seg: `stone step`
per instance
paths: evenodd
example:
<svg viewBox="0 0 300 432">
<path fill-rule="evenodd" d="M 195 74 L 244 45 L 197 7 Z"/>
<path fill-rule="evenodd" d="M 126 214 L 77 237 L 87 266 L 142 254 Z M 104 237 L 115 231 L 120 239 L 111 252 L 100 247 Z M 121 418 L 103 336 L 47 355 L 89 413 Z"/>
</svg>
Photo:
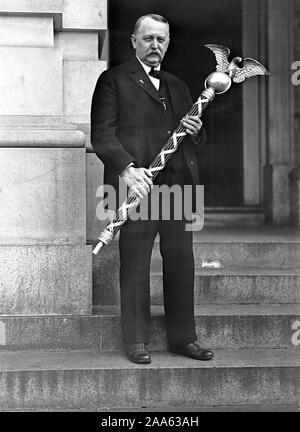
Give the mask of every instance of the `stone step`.
<svg viewBox="0 0 300 432">
<path fill-rule="evenodd" d="M 221 265 L 225 268 L 266 268 L 286 269 L 295 268 L 299 269 L 300 239 L 300 231 L 298 228 L 282 227 L 278 228 L 265 226 L 260 228 L 248 228 L 244 227 L 230 228 L 205 228 L 201 231 L 194 233 L 194 250 L 196 266 L 202 267 L 202 261 L 216 260 L 220 260 Z"/>
<path fill-rule="evenodd" d="M 162 415 L 168 414 L 171 417 L 176 415 L 171 412 L 178 412 L 179 407 L 181 412 L 188 412 L 192 413 L 197 412 L 296 412 L 300 411 L 298 402 L 294 402 L 289 404 L 268 405 L 265 403 L 258 405 L 225 405 L 217 406 L 219 405 L 204 406 L 174 407 L 165 406 L 161 407 L 152 406 L 146 407 L 111 407 L 107 408 L 103 407 L 99 409 L 91 408 L 80 409 L 80 412 L 101 412 L 107 414 L 106 419 L 110 412 L 111 413 L 115 412 L 119 413 L 126 412 L 144 412 L 146 417 L 149 412 L 163 413 Z M 66 408 L 62 409 L 56 408 L 50 408 L 46 407 L 43 411 L 50 412 L 78 412 L 78 409 L 74 408 Z M 7 409 L 3 410 L 9 414 L 13 412 L 38 412 L 41 410 L 37 408 L 18 409 L 14 408 L 12 409 Z M 52 418 L 47 418 L 47 426 L 52 423 L 48 421 Z M 78 420 L 74 418 L 74 421 L 78 427 Z M 87 426 L 86 419 L 84 419 L 85 426 Z M 22 419 L 22 425 L 24 425 L 24 419 Z M 53 419 L 57 425 L 57 420 Z M 101 419 L 105 417 L 102 414 Z M 13 419 L 9 418 L 10 422 Z M 31 422 L 31 421 L 28 417 L 28 421 Z M 3 418 L 3 411 L 2 416 Z"/>
<path fill-rule="evenodd" d="M 264 349 L 266 350 L 242 350 L 238 351 L 218 350 L 214 359 L 208 362 L 201 362 L 164 352 L 153 352 L 151 365 L 139 365 L 129 362 L 122 353 L 85 352 L 35 353 L 6 352 L 1 354 L 0 371 L 0 410 L 68 410 L 72 409 L 98 410 L 116 407 L 123 408 L 157 408 L 170 407 L 184 409 L 191 407 L 238 406 L 243 407 L 267 405 L 275 407 L 285 405 L 296 406 L 299 402 L 299 357 L 294 350 Z"/>
<path fill-rule="evenodd" d="M 230 243 L 224 242 L 216 242 L 214 243 L 194 240 L 194 251 L 195 265 L 198 269 L 202 268 L 203 263 L 217 260 L 223 268 L 262 268 L 287 269 L 292 269 L 299 268 L 300 243 L 290 242 L 292 243 L 258 242 L 234 242 Z M 151 269 L 157 272 L 161 269 L 161 259 L 157 244 L 154 244 Z"/>
<path fill-rule="evenodd" d="M 261 304 L 300 303 L 300 270 L 295 269 L 291 270 L 279 269 L 243 269 L 197 269 L 195 275 L 195 304 Z M 109 277 L 103 278 L 101 276 L 97 278 L 98 282 L 95 288 L 94 302 L 100 305 L 115 305 L 120 303 L 120 299 L 119 280 L 117 272 L 111 272 Z M 156 305 L 163 304 L 163 280 L 161 271 L 152 271 L 150 276 L 151 288 L 151 304 Z"/>
<path fill-rule="evenodd" d="M 294 275 L 299 269 L 300 245 L 300 238 L 299 229 L 266 227 L 258 228 L 228 228 L 221 229 L 216 227 L 212 229 L 206 228 L 202 231 L 194 233 L 194 249 L 196 270 L 203 272 L 203 262 L 218 260 L 224 272 L 241 272 L 244 276 L 248 270 L 253 275 L 257 271 L 259 275 L 262 271 L 266 274 L 285 275 L 289 274 Z M 98 255 L 93 257 L 93 286 L 94 304 L 115 304 L 117 298 L 115 294 L 118 290 L 118 276 L 119 264 L 118 241 L 114 240 L 108 247 L 104 247 Z M 159 251 L 158 239 L 156 239 L 153 250 L 151 268 L 151 272 L 155 275 L 162 274 L 162 263 Z M 277 302 L 276 296 L 269 302 Z M 276 282 L 272 281 L 276 285 L 281 285 L 281 281 Z M 285 293 L 285 288 L 279 288 Z M 256 302 L 255 298 L 249 302 Z M 286 274 L 287 269 L 292 271 Z M 259 301 L 264 302 L 264 297 Z"/>
<path fill-rule="evenodd" d="M 299 319 L 300 311 L 300 305 L 215 305 L 195 306 L 196 331 L 202 345 L 216 349 L 272 348 L 292 348 L 293 323 Z M 122 349 L 120 316 L 118 307 L 99 307 L 98 313 L 103 313 L 101 349 L 106 350 Z M 167 345 L 165 333 L 164 316 L 164 306 L 152 306 L 151 310 L 152 316 L 152 328 L 150 348 L 157 350 L 166 349 Z"/>
<path fill-rule="evenodd" d="M 202 268 L 202 261 L 219 260 L 224 268 L 260 268 L 295 269 L 299 268 L 300 244 L 300 230 L 296 228 L 283 227 L 279 228 L 270 227 L 254 228 L 228 228 L 224 229 L 215 227 L 213 228 L 206 228 L 198 232 L 194 232 L 194 250 L 196 266 Z M 100 270 L 119 265 L 118 252 L 118 242 L 116 238 L 108 247 L 104 247 L 98 255 L 94 259 L 94 263 L 95 267 L 100 266 Z M 158 263 L 161 260 L 159 250 L 159 237 L 157 237 L 154 244 L 152 260 L 152 269 L 156 270 Z"/>
<path fill-rule="evenodd" d="M 97 307 L 94 315 L 86 316 L 63 315 L 31 316 L 2 316 L 0 320 L 0 351 L 35 350 L 90 350 L 99 349 L 103 351 L 122 350 L 120 314 L 118 306 Z M 195 306 L 196 330 L 202 345 L 216 349 L 274 348 L 296 348 L 295 333 L 295 322 L 300 320 L 300 306 L 296 304 L 288 304 L 284 305 L 213 305 Z M 150 350 L 163 350 L 167 348 L 163 311 L 163 306 L 152 306 L 152 328 L 149 346 Z"/>
<path fill-rule="evenodd" d="M 263 225 L 265 221 L 265 211 L 263 208 L 255 206 L 249 206 L 245 207 L 205 207 L 205 227 L 232 227 L 241 226 L 245 227 L 254 226 L 258 227 Z"/>
</svg>

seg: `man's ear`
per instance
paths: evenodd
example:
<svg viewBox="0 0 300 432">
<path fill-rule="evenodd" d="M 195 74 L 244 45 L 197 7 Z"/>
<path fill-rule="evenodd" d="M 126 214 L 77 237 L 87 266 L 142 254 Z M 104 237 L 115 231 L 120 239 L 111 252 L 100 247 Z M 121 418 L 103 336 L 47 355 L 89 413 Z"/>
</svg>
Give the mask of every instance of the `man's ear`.
<svg viewBox="0 0 300 432">
<path fill-rule="evenodd" d="M 131 40 L 133 48 L 136 49 L 136 35 L 134 34 L 131 35 Z"/>
</svg>

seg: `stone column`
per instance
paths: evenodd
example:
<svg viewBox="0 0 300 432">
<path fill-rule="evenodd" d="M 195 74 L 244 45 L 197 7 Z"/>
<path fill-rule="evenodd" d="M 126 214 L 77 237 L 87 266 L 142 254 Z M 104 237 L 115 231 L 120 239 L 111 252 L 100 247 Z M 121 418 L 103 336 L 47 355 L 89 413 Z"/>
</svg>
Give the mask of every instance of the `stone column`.
<svg viewBox="0 0 300 432">
<path fill-rule="evenodd" d="M 256 78 L 257 79 L 248 80 L 246 84 L 242 86 L 243 96 L 243 157 L 244 179 L 244 205 L 257 205 L 261 204 L 260 186 L 261 180 L 261 170 L 260 149 L 262 144 L 260 139 L 261 119 L 261 110 L 259 105 L 261 92 L 262 79 Z M 243 55 L 257 59 L 261 57 L 259 51 L 259 8 L 258 4 L 259 0 L 242 0 L 242 18 L 243 40 Z"/>
<path fill-rule="evenodd" d="M 300 226 L 300 46 L 296 42 L 294 45 L 294 57 L 292 67 L 292 82 L 294 93 L 294 116 L 295 120 L 294 124 L 295 142 L 295 152 L 296 166 L 290 174 L 290 189 L 291 211 L 291 224 L 293 225 Z M 294 0 L 294 40 L 299 42 L 300 34 L 300 5 L 298 0 Z"/>
<path fill-rule="evenodd" d="M 87 0 L 0 0 L 0 233 L 0 314 L 20 315 L 37 314 L 90 314 L 92 310 L 92 261 L 91 246 L 86 245 L 86 134 L 80 125 L 88 123 L 91 96 L 97 77 L 106 66 L 106 62 L 98 62 L 98 40 L 104 40 L 99 36 L 106 28 L 106 2 Z"/>
<path fill-rule="evenodd" d="M 267 34 L 268 44 L 267 48 L 268 58 L 268 65 L 271 75 L 268 79 L 268 102 L 267 119 L 268 129 L 266 159 L 266 165 L 264 171 L 265 201 L 268 221 L 276 225 L 288 225 L 290 221 L 289 174 L 295 165 L 293 102 L 293 87 L 291 83 L 291 65 L 293 61 L 293 0 L 267 0 Z"/>
</svg>

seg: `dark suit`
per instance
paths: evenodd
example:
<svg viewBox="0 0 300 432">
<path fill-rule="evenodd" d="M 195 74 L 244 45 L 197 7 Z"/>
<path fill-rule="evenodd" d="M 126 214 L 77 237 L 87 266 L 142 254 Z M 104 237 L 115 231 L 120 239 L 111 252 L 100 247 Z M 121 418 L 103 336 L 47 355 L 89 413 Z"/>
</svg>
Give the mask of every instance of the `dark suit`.
<svg viewBox="0 0 300 432">
<path fill-rule="evenodd" d="M 180 120 L 191 107 L 192 101 L 187 86 L 178 78 L 167 72 L 163 72 L 164 89 L 168 97 L 169 116 L 167 119 L 158 93 L 139 61 L 134 57 L 131 61 L 106 71 L 99 77 L 93 97 L 91 116 L 91 140 L 94 151 L 105 165 L 104 183 L 118 187 L 118 175 L 133 161 L 137 167 L 148 167 L 168 139 Z M 140 342 L 148 343 L 150 324 L 150 285 L 149 280 L 151 252 L 156 234 L 160 233 L 160 249 L 163 259 L 163 278 L 167 333 L 169 344 L 174 345 L 191 342 L 197 339 L 194 326 L 194 301 L 193 297 L 194 267 L 192 244 L 192 233 L 185 231 L 185 220 L 155 221 L 132 221 L 128 220 L 122 228 L 120 235 L 120 258 L 121 262 L 120 279 L 123 339 L 125 343 Z M 195 153 L 195 144 L 191 138 L 185 138 L 182 148 L 170 160 L 157 181 L 161 184 L 172 184 L 199 184 L 197 160 Z"/>
</svg>

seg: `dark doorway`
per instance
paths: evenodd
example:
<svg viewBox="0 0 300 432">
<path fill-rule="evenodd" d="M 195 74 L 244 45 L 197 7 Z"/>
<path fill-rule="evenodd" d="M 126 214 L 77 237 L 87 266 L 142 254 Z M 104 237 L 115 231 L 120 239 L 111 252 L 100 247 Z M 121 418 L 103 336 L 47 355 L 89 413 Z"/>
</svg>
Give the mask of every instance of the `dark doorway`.
<svg viewBox="0 0 300 432">
<path fill-rule="evenodd" d="M 128 60 L 133 54 L 130 38 L 136 20 L 139 16 L 149 13 L 156 13 L 164 15 L 170 23 L 171 29 L 171 41 L 168 52 L 163 63 L 164 68 L 181 78 L 189 85 L 193 99 L 196 100 L 202 90 L 205 78 L 214 70 L 216 65 L 213 54 L 203 45 L 207 43 L 223 44 L 230 47 L 232 56 L 242 55 L 241 0 L 128 0 L 109 0 L 110 60 L 110 67 Z M 218 96 L 203 117 L 208 139 L 204 150 L 199 153 L 200 178 L 205 186 L 205 206 L 243 206 L 243 166 L 242 143 L 242 86 L 233 86 L 227 94 Z"/>
</svg>

